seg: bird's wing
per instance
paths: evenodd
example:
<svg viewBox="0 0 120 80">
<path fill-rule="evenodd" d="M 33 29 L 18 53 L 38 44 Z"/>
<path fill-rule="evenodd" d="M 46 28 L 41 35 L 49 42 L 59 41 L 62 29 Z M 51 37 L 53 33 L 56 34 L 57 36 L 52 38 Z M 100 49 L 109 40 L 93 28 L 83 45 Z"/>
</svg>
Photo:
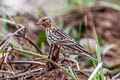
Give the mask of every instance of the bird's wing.
<svg viewBox="0 0 120 80">
<path fill-rule="evenodd" d="M 62 30 L 58 29 L 56 29 L 56 34 L 54 36 L 60 39 L 57 39 L 56 43 L 60 45 L 68 46 L 68 47 L 72 48 L 81 52 L 83 52 L 83 55 L 85 55 L 92 58 L 96 60 L 96 58 L 90 53 L 81 46 L 81 45 L 68 35 L 63 32 Z"/>
<path fill-rule="evenodd" d="M 58 38 L 56 39 L 57 41 L 55 42 L 62 44 L 71 45 L 76 43 L 76 41 L 64 32 L 61 30 L 57 28 L 56 29 L 54 35 L 54 37 Z"/>
<path fill-rule="evenodd" d="M 57 41 L 55 42 L 63 45 L 72 45 L 76 44 L 80 46 L 82 49 L 83 47 L 71 37 L 68 35 L 63 31 L 61 29 L 55 28 L 55 30 L 53 30 L 54 32 L 53 31 L 54 35 L 53 34 L 54 38 L 57 38 L 55 40 Z"/>
</svg>

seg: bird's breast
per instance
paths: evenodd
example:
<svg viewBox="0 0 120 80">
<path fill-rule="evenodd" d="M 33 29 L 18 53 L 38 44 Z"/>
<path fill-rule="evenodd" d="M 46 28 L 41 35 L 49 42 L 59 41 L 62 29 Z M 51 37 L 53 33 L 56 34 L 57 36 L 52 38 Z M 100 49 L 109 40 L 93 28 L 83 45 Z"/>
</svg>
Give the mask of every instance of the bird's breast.
<svg viewBox="0 0 120 80">
<path fill-rule="evenodd" d="M 56 42 L 55 38 L 54 37 L 52 32 L 51 31 L 51 30 L 46 29 L 46 35 L 48 44 L 50 45 Z"/>
</svg>

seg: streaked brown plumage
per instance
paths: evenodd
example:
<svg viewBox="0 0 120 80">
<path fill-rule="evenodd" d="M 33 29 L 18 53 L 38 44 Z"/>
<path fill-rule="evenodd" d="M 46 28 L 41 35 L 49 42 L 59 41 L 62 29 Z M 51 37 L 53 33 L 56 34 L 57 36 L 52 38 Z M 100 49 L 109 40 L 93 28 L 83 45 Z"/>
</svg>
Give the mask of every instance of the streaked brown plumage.
<svg viewBox="0 0 120 80">
<path fill-rule="evenodd" d="M 52 19 L 48 17 L 42 17 L 38 22 L 38 24 L 40 24 L 44 26 L 46 30 L 46 34 L 47 40 L 50 46 L 52 45 L 50 44 L 56 44 L 61 46 L 60 51 L 62 53 L 66 55 L 66 54 L 69 55 L 67 54 L 71 55 L 69 54 L 77 55 L 81 55 L 82 54 L 87 56 L 96 60 L 96 58 L 82 47 L 81 45 L 68 35 L 63 32 L 65 31 L 63 31 L 57 27 L 53 19 Z"/>
</svg>

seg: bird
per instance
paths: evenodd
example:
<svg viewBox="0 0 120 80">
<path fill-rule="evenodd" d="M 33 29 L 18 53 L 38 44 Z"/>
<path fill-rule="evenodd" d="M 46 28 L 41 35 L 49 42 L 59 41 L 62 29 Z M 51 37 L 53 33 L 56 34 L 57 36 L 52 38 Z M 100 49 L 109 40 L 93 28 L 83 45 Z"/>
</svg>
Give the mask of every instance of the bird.
<svg viewBox="0 0 120 80">
<path fill-rule="evenodd" d="M 96 60 L 96 57 L 94 56 L 86 50 L 76 41 L 70 36 L 66 34 L 63 30 L 58 27 L 57 26 L 54 20 L 50 17 L 49 17 L 43 16 L 45 17 L 41 17 L 38 21 L 37 24 L 42 25 L 45 29 L 47 40 L 48 43 L 51 47 L 52 44 L 56 44 L 56 45 L 60 46 L 60 52 L 64 54 L 65 55 L 76 55 L 80 56 L 81 54 L 89 57 L 95 60 Z"/>
</svg>

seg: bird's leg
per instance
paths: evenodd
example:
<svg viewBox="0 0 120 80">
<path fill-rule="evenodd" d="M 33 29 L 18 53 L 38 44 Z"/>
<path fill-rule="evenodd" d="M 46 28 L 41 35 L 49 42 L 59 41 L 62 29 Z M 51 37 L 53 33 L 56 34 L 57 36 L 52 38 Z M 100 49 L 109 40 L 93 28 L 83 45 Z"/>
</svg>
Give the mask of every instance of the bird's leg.
<svg viewBox="0 0 120 80">
<path fill-rule="evenodd" d="M 50 48 L 49 54 L 48 58 L 56 62 L 57 62 L 59 58 L 59 54 L 60 46 L 55 45 L 57 44 L 52 44 Z M 47 62 L 47 65 L 50 70 L 53 69 L 55 69 L 57 67 L 51 63 Z"/>
<path fill-rule="evenodd" d="M 55 44 L 54 46 L 54 50 L 52 56 L 52 60 L 56 62 L 58 62 L 59 56 L 60 46 L 59 46 Z"/>
<path fill-rule="evenodd" d="M 50 46 L 48 58 L 50 59 L 51 57 L 53 45 L 52 43 Z"/>
<path fill-rule="evenodd" d="M 51 59 L 51 55 L 53 51 L 53 44 L 51 44 L 49 50 L 48 60 L 49 59 Z M 47 62 L 46 64 L 49 70 L 51 70 L 52 66 L 50 62 Z"/>
<path fill-rule="evenodd" d="M 51 59 L 52 50 L 53 44 L 51 44 L 49 50 L 48 60 L 49 59 Z M 50 69 L 51 65 L 50 61 L 49 63 L 48 61 L 46 64 L 49 69 Z"/>
</svg>

